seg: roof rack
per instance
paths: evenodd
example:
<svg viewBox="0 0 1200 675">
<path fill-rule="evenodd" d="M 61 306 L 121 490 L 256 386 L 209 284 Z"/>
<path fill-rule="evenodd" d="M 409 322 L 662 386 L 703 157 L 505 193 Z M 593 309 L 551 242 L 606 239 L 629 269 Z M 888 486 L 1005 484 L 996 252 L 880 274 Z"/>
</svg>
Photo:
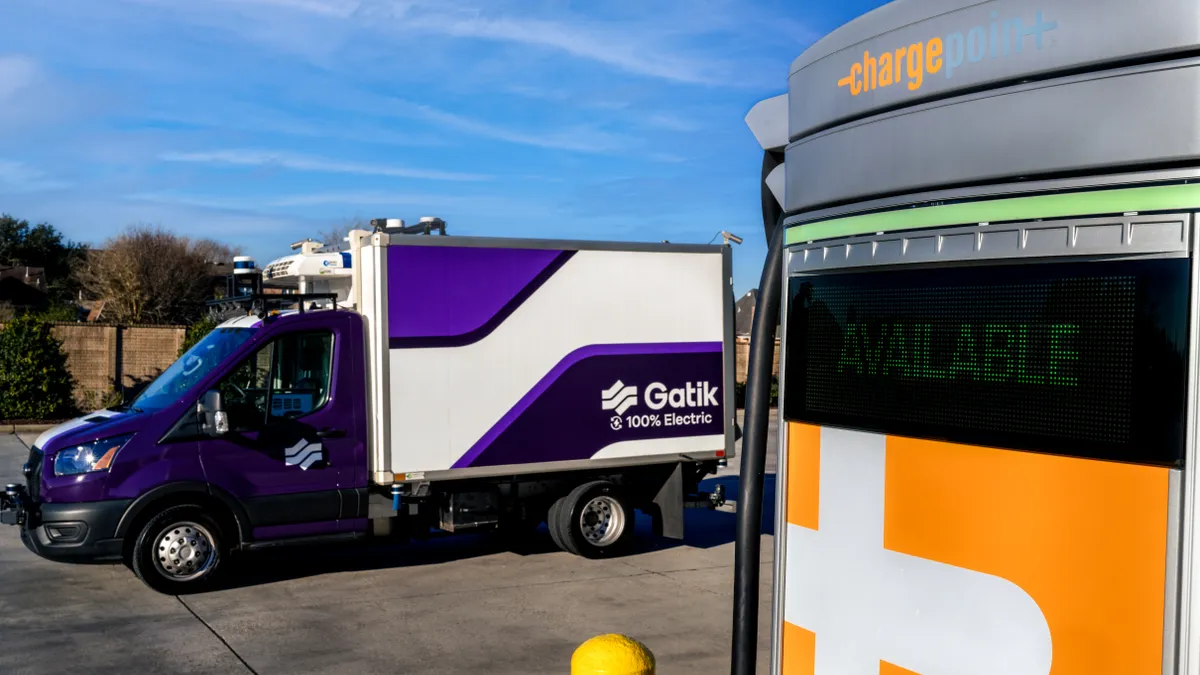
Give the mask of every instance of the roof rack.
<svg viewBox="0 0 1200 675">
<path fill-rule="evenodd" d="M 256 292 L 248 294 L 232 297 L 221 298 L 207 301 L 206 304 L 214 314 L 222 315 L 237 312 L 246 312 L 263 318 L 272 311 L 272 305 L 297 305 L 299 313 L 304 313 L 308 310 L 314 308 L 306 306 L 309 302 L 328 301 L 336 310 L 338 298 L 338 293 L 269 293 Z"/>
<path fill-rule="evenodd" d="M 445 220 L 436 217 L 424 216 L 416 225 L 408 225 L 401 219 L 379 218 L 371 219 L 370 224 L 373 229 L 378 232 L 386 232 L 390 234 L 410 234 L 431 235 L 436 230 L 440 236 L 447 236 Z"/>
</svg>

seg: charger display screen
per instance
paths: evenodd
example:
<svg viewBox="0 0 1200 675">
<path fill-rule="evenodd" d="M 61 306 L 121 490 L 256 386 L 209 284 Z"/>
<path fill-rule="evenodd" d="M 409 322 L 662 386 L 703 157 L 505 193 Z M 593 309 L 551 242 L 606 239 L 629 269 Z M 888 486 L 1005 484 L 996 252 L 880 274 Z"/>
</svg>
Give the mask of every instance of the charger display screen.
<svg viewBox="0 0 1200 675">
<path fill-rule="evenodd" d="M 823 274 L 790 278 L 784 404 L 789 419 L 915 436 L 1128 461 L 1177 464 L 1182 454 L 1189 269 L 1187 259 L 972 266 Z"/>
</svg>

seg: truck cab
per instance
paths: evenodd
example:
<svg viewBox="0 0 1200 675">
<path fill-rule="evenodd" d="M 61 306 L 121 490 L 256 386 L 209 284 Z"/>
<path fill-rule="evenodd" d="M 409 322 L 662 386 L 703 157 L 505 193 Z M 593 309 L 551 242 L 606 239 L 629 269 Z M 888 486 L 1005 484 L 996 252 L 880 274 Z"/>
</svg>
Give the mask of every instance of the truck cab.
<svg viewBox="0 0 1200 675">
<path fill-rule="evenodd" d="M 4 513 L 9 520 L 19 520 L 22 541 L 35 553 L 54 560 L 129 561 L 140 576 L 149 565 L 188 579 L 205 575 L 226 544 L 346 532 L 363 522 L 357 486 L 365 486 L 365 413 L 362 403 L 361 317 L 349 311 L 332 311 L 267 317 L 244 317 L 226 321 L 195 345 L 126 406 L 92 413 L 44 432 L 34 443 L 24 470 L 27 487 L 8 486 L 9 500 L 21 508 Z"/>
</svg>

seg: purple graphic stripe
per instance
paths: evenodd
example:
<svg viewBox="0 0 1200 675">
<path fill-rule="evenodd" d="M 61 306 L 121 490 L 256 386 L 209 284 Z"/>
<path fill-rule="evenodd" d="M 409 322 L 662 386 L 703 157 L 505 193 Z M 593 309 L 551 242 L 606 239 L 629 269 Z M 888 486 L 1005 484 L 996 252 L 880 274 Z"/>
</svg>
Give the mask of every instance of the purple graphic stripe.
<svg viewBox="0 0 1200 675">
<path fill-rule="evenodd" d="M 459 347 L 475 343 L 487 337 L 555 274 L 574 255 L 573 251 L 559 252 L 553 261 L 539 272 L 504 305 L 494 312 L 484 323 L 468 332 L 459 335 L 397 338 L 392 336 L 389 341 L 389 348 L 394 349 L 436 348 Z"/>
<path fill-rule="evenodd" d="M 452 468 L 464 468 L 469 466 L 511 425 L 572 366 L 588 358 L 598 356 L 705 353 L 722 352 L 722 342 L 695 342 L 691 343 L 652 343 L 589 345 L 571 352 L 559 362 L 503 416 L 454 464 Z"/>
<path fill-rule="evenodd" d="M 394 246 L 388 250 L 389 286 L 389 337 L 393 342 L 477 340 L 488 332 L 557 270 L 574 253 L 560 250 L 425 246 Z"/>
<path fill-rule="evenodd" d="M 600 355 L 583 359 L 570 367 L 534 401 L 471 463 L 471 467 L 521 465 L 554 462 L 587 460 L 614 443 L 648 441 L 670 438 L 683 439 L 722 434 L 725 428 L 721 399 L 724 357 L 722 350 L 709 352 Z M 643 399 L 629 400 L 626 409 L 631 415 L 604 409 L 601 392 L 611 392 L 615 381 L 641 391 Z M 662 389 L 655 389 L 655 405 L 648 407 L 646 396 L 652 385 L 661 385 Z M 695 450 L 712 449 L 692 446 Z"/>
</svg>

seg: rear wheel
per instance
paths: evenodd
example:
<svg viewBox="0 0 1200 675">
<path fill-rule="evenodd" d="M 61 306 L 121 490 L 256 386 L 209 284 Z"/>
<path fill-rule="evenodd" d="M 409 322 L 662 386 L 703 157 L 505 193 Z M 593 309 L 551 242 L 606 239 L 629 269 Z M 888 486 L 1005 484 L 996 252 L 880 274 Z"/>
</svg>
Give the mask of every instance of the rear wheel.
<svg viewBox="0 0 1200 675">
<path fill-rule="evenodd" d="M 550 512 L 549 527 L 556 544 L 564 550 L 588 558 L 601 558 L 623 553 L 631 544 L 634 532 L 635 512 L 616 484 L 606 481 L 595 481 L 581 485 L 555 503 Z"/>
<path fill-rule="evenodd" d="M 553 542 L 557 547 L 563 550 L 567 550 L 566 546 L 560 537 L 557 523 L 559 518 L 558 513 L 561 509 L 566 498 L 565 496 L 553 502 L 548 511 L 546 522 L 548 531 Z"/>
<path fill-rule="evenodd" d="M 131 568 L 141 581 L 158 592 L 169 594 L 187 593 L 204 590 L 211 586 L 226 553 L 226 543 L 220 525 L 197 505 L 181 505 L 168 508 L 147 522 L 138 535 L 131 556 Z"/>
</svg>

